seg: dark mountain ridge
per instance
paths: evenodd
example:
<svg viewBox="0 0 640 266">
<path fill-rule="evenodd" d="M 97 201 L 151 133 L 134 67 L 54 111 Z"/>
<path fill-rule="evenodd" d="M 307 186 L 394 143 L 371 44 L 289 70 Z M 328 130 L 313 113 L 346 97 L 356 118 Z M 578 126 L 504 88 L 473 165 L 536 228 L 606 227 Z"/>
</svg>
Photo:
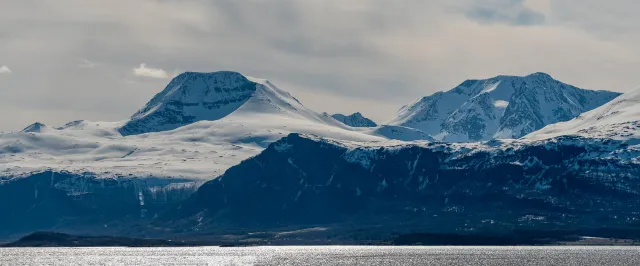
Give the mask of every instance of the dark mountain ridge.
<svg viewBox="0 0 640 266">
<path fill-rule="evenodd" d="M 173 211 L 161 218 L 159 222 L 178 231 L 197 231 L 202 232 L 229 229 L 257 230 L 287 226 L 374 227 L 403 232 L 431 232 L 438 233 L 479 232 L 491 235 L 510 233 L 515 229 L 530 230 L 593 230 L 597 228 L 625 228 L 635 233 L 640 227 L 637 216 L 640 205 L 640 168 L 627 144 L 619 141 L 568 136 L 541 141 L 496 141 L 479 144 L 420 143 L 360 146 L 352 143 L 298 134 L 292 134 L 270 146 L 261 154 L 229 169 L 224 175 L 201 186 L 195 194 Z"/>
</svg>

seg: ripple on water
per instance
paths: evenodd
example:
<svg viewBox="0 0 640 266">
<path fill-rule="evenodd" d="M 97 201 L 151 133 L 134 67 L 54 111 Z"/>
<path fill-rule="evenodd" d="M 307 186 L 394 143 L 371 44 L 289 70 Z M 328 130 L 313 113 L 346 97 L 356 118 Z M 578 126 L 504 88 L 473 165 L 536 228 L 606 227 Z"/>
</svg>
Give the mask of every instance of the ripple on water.
<svg viewBox="0 0 640 266">
<path fill-rule="evenodd" d="M 578 266 L 599 265 L 640 265 L 640 247 L 390 247 L 356 246 L 293 246 L 291 247 L 259 247 L 237 248 L 201 247 L 187 248 L 12 248 L 0 249 L 0 265 L 306 265 L 437 265 L 574 265 Z"/>
</svg>

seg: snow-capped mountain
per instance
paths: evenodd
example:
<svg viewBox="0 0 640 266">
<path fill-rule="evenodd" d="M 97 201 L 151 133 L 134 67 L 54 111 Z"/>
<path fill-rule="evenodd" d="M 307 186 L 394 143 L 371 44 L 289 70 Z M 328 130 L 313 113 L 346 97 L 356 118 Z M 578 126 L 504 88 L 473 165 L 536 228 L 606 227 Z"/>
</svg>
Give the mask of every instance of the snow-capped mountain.
<svg viewBox="0 0 640 266">
<path fill-rule="evenodd" d="M 210 73 L 185 72 L 172 80 L 167 87 L 128 120 L 116 122 L 73 121 L 61 127 L 49 127 L 37 122 L 21 131 L 0 134 L 0 176 L 20 176 L 45 170 L 66 171 L 73 173 L 91 173 L 98 176 L 111 177 L 118 176 L 191 178 L 195 180 L 210 179 L 222 173 L 229 167 L 258 153 L 272 142 L 292 132 L 299 132 L 344 139 L 366 141 L 380 141 L 386 138 L 372 129 L 353 129 L 328 116 L 309 110 L 289 94 L 281 90 L 268 81 L 244 76 L 238 73 L 225 71 Z"/>
<path fill-rule="evenodd" d="M 324 116 L 307 109 L 296 99 L 288 93 L 281 90 L 268 81 L 247 77 L 235 72 L 222 71 L 213 73 L 205 73 L 187 72 L 179 75 L 172 80 L 163 91 L 154 96 L 144 107 L 131 117 L 119 130 L 124 135 L 128 135 L 171 130 L 199 121 L 213 121 L 226 118 L 230 115 L 239 116 L 254 114 L 273 114 L 286 116 L 299 119 L 306 119 L 312 121 L 340 127 L 341 125 Z"/>
<path fill-rule="evenodd" d="M 619 93 L 607 91 L 596 91 L 580 89 L 556 80 L 544 73 L 535 73 L 523 77 L 513 76 L 499 76 L 484 80 L 468 80 L 446 92 L 441 92 L 422 98 L 411 104 L 400 109 L 396 116 L 387 123 L 415 128 L 432 135 L 435 139 L 448 142 L 457 142 L 480 141 L 493 139 L 518 138 L 550 124 L 569 120 L 584 112 L 594 109 L 614 99 Z"/>
<path fill-rule="evenodd" d="M 566 135 L 574 135 L 592 138 L 605 138 L 619 140 L 624 140 L 638 144 L 640 144 L 640 88 L 627 92 L 604 105 L 588 112 L 584 113 L 569 121 L 549 125 L 541 129 L 526 136 L 527 139 L 543 139 Z"/>
<path fill-rule="evenodd" d="M 376 127 L 377 125 L 375 122 L 363 116 L 360 112 L 356 112 L 356 113 L 346 116 L 342 114 L 336 114 L 332 115 L 333 118 L 349 126 L 354 127 Z"/>
</svg>

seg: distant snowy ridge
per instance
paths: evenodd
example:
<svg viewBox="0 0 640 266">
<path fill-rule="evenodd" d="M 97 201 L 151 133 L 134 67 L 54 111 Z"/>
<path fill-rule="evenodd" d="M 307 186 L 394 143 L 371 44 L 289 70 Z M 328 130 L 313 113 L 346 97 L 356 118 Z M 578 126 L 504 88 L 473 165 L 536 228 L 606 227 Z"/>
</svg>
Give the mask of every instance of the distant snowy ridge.
<svg viewBox="0 0 640 266">
<path fill-rule="evenodd" d="M 569 120 L 584 112 L 594 109 L 614 99 L 619 93 L 607 91 L 596 91 L 580 89 L 556 80 L 544 73 L 535 73 L 523 77 L 513 76 L 499 76 L 484 80 L 468 80 L 449 91 L 436 93 L 430 96 L 424 97 L 403 108 L 387 124 L 416 128 L 433 136 L 438 140 L 449 142 L 464 142 L 483 141 L 493 139 L 518 138 L 550 124 Z"/>
<path fill-rule="evenodd" d="M 51 127 L 36 123 L 19 132 L 0 133 L 0 178 L 27 176 L 44 171 L 64 171 L 74 174 L 90 174 L 98 177 L 179 178 L 195 180 L 209 180 L 221 174 L 227 169 L 243 160 L 256 155 L 271 143 L 293 132 L 310 134 L 352 141 L 382 141 L 390 138 L 404 140 L 430 139 L 429 135 L 418 130 L 399 126 L 386 126 L 370 128 L 356 128 L 348 126 L 329 116 L 308 109 L 288 93 L 281 90 L 268 80 L 253 78 L 234 72 L 223 71 L 210 73 L 185 72 L 173 79 L 165 89 L 154 97 L 128 120 L 116 122 L 96 122 L 81 120 L 70 122 L 61 127 Z"/>
<path fill-rule="evenodd" d="M 21 131 L 21 132 L 32 133 L 40 133 L 46 130 L 47 130 L 47 126 L 41 123 L 37 122 L 28 126 Z"/>
<path fill-rule="evenodd" d="M 545 139 L 565 135 L 575 135 L 593 138 L 606 138 L 620 140 L 631 140 L 640 144 L 640 87 L 621 95 L 610 102 L 600 107 L 585 113 L 569 121 L 550 125 L 528 135 L 524 138 L 531 139 Z"/>
<path fill-rule="evenodd" d="M 354 127 L 376 127 L 377 125 L 375 122 L 363 116 L 359 111 L 355 113 L 348 116 L 341 114 L 336 114 L 332 115 L 333 118 L 349 126 Z"/>
</svg>

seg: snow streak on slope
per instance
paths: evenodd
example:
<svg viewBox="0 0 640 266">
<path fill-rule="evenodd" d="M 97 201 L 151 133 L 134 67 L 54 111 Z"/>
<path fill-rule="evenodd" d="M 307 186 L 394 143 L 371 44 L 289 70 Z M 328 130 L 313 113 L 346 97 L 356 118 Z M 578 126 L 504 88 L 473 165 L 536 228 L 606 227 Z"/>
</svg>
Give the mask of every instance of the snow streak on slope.
<svg viewBox="0 0 640 266">
<path fill-rule="evenodd" d="M 593 138 L 608 138 L 620 140 L 634 140 L 640 144 L 640 87 L 620 96 L 608 103 L 594 110 L 584 113 L 572 120 L 547 126 L 540 130 L 527 135 L 525 139 L 545 139 L 565 135 L 576 135 Z"/>
<path fill-rule="evenodd" d="M 448 92 L 439 92 L 427 97 L 422 98 L 411 104 L 402 108 L 387 124 L 398 125 L 415 128 L 430 134 L 439 140 L 450 142 L 461 142 L 489 140 L 495 138 L 518 138 L 552 123 L 569 120 L 584 112 L 598 107 L 619 95 L 615 92 L 583 90 L 560 82 L 543 73 L 535 73 L 524 77 L 510 76 L 499 76 L 485 80 L 468 80 Z"/>
<path fill-rule="evenodd" d="M 128 121 L 108 122 L 73 121 L 57 129 L 36 123 L 21 132 L 0 133 L 0 177 L 11 178 L 45 170 L 62 171 L 106 177 L 122 176 L 143 177 L 167 177 L 197 179 L 211 179 L 237 163 L 257 154 L 271 143 L 292 132 L 297 132 L 355 141 L 384 141 L 383 134 L 351 128 L 328 116 L 309 110 L 289 94 L 279 89 L 269 81 L 247 77 L 232 72 L 199 73 L 189 72 L 177 76 L 165 90 L 157 95 Z"/>
</svg>

